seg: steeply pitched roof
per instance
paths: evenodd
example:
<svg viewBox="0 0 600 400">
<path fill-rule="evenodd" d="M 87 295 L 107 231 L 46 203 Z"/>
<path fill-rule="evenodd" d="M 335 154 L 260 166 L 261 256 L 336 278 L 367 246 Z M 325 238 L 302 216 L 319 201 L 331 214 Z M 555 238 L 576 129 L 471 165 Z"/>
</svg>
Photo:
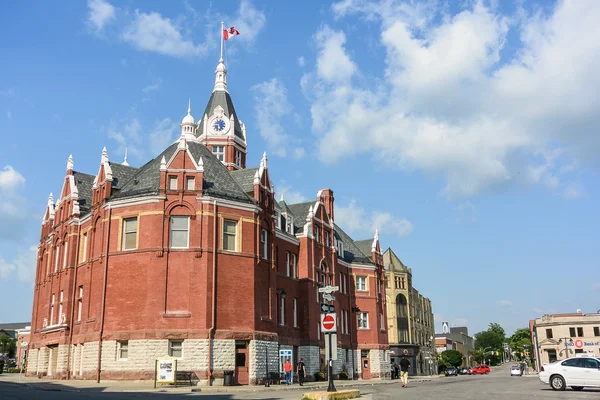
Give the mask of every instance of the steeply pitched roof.
<svg viewBox="0 0 600 400">
<path fill-rule="evenodd" d="M 398 272 L 410 272 L 409 270 L 402 262 L 392 250 L 393 249 L 389 248 L 383 254 L 384 269 L 389 270 L 391 269 Z"/>
<path fill-rule="evenodd" d="M 254 176 L 259 168 L 249 168 L 245 169 L 237 170 L 229 172 L 231 175 L 247 194 L 254 191 Z"/>
<path fill-rule="evenodd" d="M 282 212 L 289 213 L 293 214 L 290 209 L 287 203 L 283 200 L 282 200 L 278 202 L 279 207 L 281 208 Z"/>
<path fill-rule="evenodd" d="M 225 116 L 229 119 L 233 113 L 234 117 L 234 135 L 245 141 L 239 120 L 236 113 L 229 93 L 221 90 L 217 90 L 212 93 L 204 112 L 198 124 L 197 132 L 196 136 L 200 136 L 203 131 L 204 119 L 204 115 L 210 117 L 217 106 L 221 106 L 224 110 Z"/>
<path fill-rule="evenodd" d="M 304 202 L 306 203 L 301 203 L 289 205 L 289 209 L 294 217 L 294 233 L 298 232 L 302 230 L 306 222 L 306 218 L 308 214 L 309 209 L 315 202 Z"/>
<path fill-rule="evenodd" d="M 202 188 L 204 194 L 226 199 L 250 203 L 256 202 L 248 196 L 232 176 L 225 166 L 217 159 L 215 155 L 202 144 L 193 142 L 187 142 L 188 147 L 193 158 L 197 161 L 201 157 L 203 158 L 204 168 Z M 158 156 L 141 167 L 131 180 L 130 179 L 114 197 L 119 198 L 149 195 L 155 195 L 159 193 L 160 177 L 160 165 L 163 155 L 168 161 L 177 149 L 178 143 L 173 143 Z"/>
<path fill-rule="evenodd" d="M 113 176 L 113 180 L 112 184 L 113 188 L 119 189 L 125 184 L 137 173 L 139 169 L 134 167 L 128 166 L 116 162 L 108 161 L 111 168 Z"/>
<path fill-rule="evenodd" d="M 344 253 L 342 258 L 347 262 L 352 263 L 365 264 L 370 265 L 374 265 L 370 257 L 363 253 L 353 240 L 336 224 L 334 224 L 335 232 L 337 239 L 342 241 L 344 249 Z"/>
<path fill-rule="evenodd" d="M 78 202 L 80 210 L 80 216 L 83 216 L 88 213 L 91 207 L 92 203 L 92 188 L 95 176 L 75 171 L 73 173 L 75 182 L 78 192 Z"/>
<path fill-rule="evenodd" d="M 373 239 L 369 239 L 365 240 L 355 241 L 356 246 L 361 250 L 361 252 L 365 254 L 370 256 L 372 252 L 372 247 Z"/>
</svg>

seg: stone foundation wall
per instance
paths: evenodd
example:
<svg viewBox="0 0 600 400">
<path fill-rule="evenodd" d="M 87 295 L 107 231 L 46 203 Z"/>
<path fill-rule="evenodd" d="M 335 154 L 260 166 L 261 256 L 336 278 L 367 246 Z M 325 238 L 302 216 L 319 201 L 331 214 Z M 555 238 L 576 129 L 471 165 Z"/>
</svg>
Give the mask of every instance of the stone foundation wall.
<svg viewBox="0 0 600 400">
<path fill-rule="evenodd" d="M 306 369 L 307 381 L 310 381 L 314 379 L 314 374 L 320 370 L 320 351 L 318 346 L 300 346 L 298 349 L 298 359 L 303 358 Z"/>
<path fill-rule="evenodd" d="M 251 385 L 262 381 L 266 374 L 267 356 L 268 354 L 268 369 L 269 373 L 279 371 L 279 347 L 277 342 L 253 340 L 249 344 L 249 380 Z"/>
<path fill-rule="evenodd" d="M 389 350 L 381 350 L 371 349 L 369 355 L 371 370 L 371 378 L 391 379 L 391 366 L 389 354 Z"/>
<path fill-rule="evenodd" d="M 38 367 L 38 363 L 39 349 L 31 349 L 28 351 L 27 358 L 27 364 L 26 375 L 28 376 L 32 376 L 37 375 Z"/>
</svg>

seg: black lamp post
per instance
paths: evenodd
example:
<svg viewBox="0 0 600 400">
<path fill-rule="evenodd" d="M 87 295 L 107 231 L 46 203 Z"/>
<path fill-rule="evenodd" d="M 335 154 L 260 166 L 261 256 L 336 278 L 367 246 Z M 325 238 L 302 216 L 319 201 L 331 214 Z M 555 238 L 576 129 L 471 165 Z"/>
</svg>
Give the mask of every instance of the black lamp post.
<svg viewBox="0 0 600 400">
<path fill-rule="evenodd" d="M 565 359 L 568 358 L 568 350 L 567 343 L 573 344 L 573 339 L 568 337 L 563 337 L 565 338 L 559 338 L 559 339 L 558 343 L 562 343 L 564 340 L 565 352 Z"/>
</svg>

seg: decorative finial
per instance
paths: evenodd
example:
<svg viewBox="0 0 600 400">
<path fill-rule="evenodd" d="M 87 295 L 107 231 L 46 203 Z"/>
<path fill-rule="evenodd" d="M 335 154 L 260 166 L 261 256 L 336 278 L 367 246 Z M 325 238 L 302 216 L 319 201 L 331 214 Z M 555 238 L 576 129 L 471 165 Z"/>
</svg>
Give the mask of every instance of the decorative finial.
<svg viewBox="0 0 600 400">
<path fill-rule="evenodd" d="M 51 191 L 48 198 L 48 202 L 49 206 L 51 204 L 53 204 L 53 194 Z"/>
<path fill-rule="evenodd" d="M 74 165 L 72 155 L 70 155 L 67 162 L 67 171 L 73 170 Z"/>
<path fill-rule="evenodd" d="M 260 165 L 265 168 L 267 167 L 267 154 L 268 153 L 264 152 L 261 161 Z"/>
<path fill-rule="evenodd" d="M 104 163 L 108 161 L 108 156 L 106 147 L 104 145 L 102 152 L 101 159 L 101 163 Z"/>
<path fill-rule="evenodd" d="M 377 244 L 377 243 L 379 240 L 379 236 L 378 229 L 376 229 L 373 242 L 372 243 L 372 249 L 371 247 L 372 252 L 376 252 Z"/>
<path fill-rule="evenodd" d="M 127 163 L 128 150 L 126 147 L 125 151 L 124 160 L 122 164 L 122 165 L 129 166 L 128 161 Z"/>
<path fill-rule="evenodd" d="M 189 97 L 188 102 L 188 115 L 191 115 L 191 100 Z"/>
<path fill-rule="evenodd" d="M 162 171 L 166 171 L 167 167 L 166 163 L 166 159 L 164 155 L 163 156 L 161 160 L 160 169 Z"/>
<path fill-rule="evenodd" d="M 282 192 L 280 199 L 281 202 L 285 201 L 284 200 L 284 193 Z"/>
<path fill-rule="evenodd" d="M 198 166 L 197 170 L 201 172 L 205 171 L 204 170 L 204 164 L 203 159 L 204 158 L 200 157 L 198 162 Z"/>
</svg>

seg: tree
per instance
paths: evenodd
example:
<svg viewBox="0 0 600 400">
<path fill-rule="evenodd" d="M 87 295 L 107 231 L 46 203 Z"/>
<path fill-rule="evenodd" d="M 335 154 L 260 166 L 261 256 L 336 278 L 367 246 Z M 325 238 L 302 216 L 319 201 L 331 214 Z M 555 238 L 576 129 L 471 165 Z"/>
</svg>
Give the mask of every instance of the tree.
<svg viewBox="0 0 600 400">
<path fill-rule="evenodd" d="M 8 358 L 12 358 L 15 356 L 16 352 L 16 339 L 14 339 L 7 335 L 3 333 L 1 334 L 0 335 L 0 353 L 5 354 Z"/>
<path fill-rule="evenodd" d="M 457 367 L 461 366 L 463 361 L 463 357 L 462 353 L 456 350 L 446 350 L 441 353 L 441 357 L 445 364 Z"/>
<path fill-rule="evenodd" d="M 514 334 L 509 338 L 509 342 L 512 349 L 515 353 L 517 359 L 521 360 L 525 359 L 525 354 L 528 354 L 531 358 L 533 355 L 533 348 L 531 338 L 531 331 L 527 328 L 522 328 L 516 330 Z M 520 355 L 523 353 L 523 356 Z"/>
</svg>

